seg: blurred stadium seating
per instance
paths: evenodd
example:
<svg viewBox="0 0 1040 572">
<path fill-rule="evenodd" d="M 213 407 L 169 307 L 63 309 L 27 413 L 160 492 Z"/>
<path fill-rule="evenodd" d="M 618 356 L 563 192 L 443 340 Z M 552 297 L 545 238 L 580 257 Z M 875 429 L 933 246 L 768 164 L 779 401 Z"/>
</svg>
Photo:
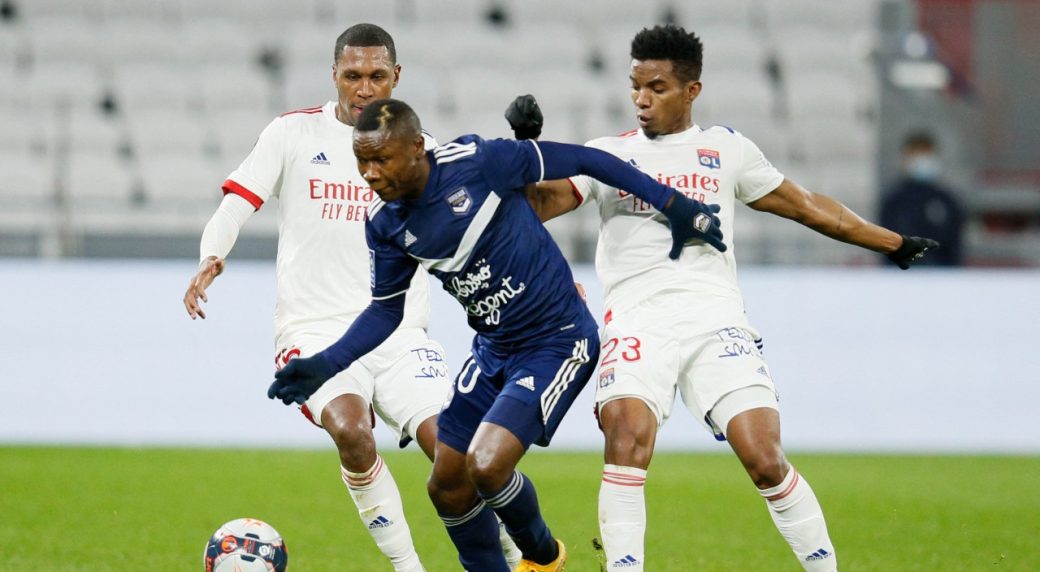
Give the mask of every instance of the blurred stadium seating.
<svg viewBox="0 0 1040 572">
<path fill-rule="evenodd" d="M 699 33 L 705 41 L 704 91 L 694 108 L 694 120 L 703 125 L 724 124 L 752 136 L 781 170 L 873 217 L 877 195 L 877 87 L 870 61 L 878 0 L 839 4 L 828 0 L 710 2 L 706 0 L 603 1 L 595 5 L 551 0 L 361 1 L 199 0 L 3 0 L 5 15 L 0 21 L 0 162 L 4 166 L 0 194 L 5 204 L 15 199 L 39 221 L 64 220 L 62 229 L 47 229 L 45 224 L 13 226 L 0 219 L 0 238 L 27 233 L 65 233 L 58 255 L 81 255 L 67 233 L 107 233 L 133 241 L 137 232 L 166 232 L 190 245 L 220 198 L 219 184 L 247 153 L 265 123 L 287 109 L 317 105 L 334 97 L 329 70 L 335 38 L 347 25 L 366 20 L 381 24 L 395 36 L 403 75 L 396 95 L 414 104 L 429 129 L 443 141 L 466 132 L 508 136 L 501 112 L 516 93 L 535 93 L 546 114 L 545 138 L 576 142 L 633 128 L 626 74 L 630 38 L 643 26 L 671 20 Z M 737 248 L 743 261 L 795 263 L 856 263 L 867 259 L 862 252 L 807 235 L 804 230 L 741 212 Z M 573 223 L 551 226 L 565 252 L 578 259 L 590 257 L 597 227 L 592 209 L 582 209 Z M 0 254 L 20 254 L 24 240 L 0 240 Z M 150 256 L 143 242 L 139 256 Z"/>
</svg>

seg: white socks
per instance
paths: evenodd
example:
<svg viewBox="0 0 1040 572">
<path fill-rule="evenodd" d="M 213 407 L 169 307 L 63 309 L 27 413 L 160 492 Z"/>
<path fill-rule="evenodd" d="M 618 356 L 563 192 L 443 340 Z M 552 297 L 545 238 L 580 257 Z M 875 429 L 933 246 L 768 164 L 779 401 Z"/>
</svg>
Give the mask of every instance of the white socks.
<svg viewBox="0 0 1040 572">
<path fill-rule="evenodd" d="M 599 497 L 599 526 L 606 557 L 607 571 L 622 570 L 626 572 L 643 572 L 645 555 L 644 540 L 646 525 L 646 516 L 644 487 L 647 471 L 642 469 L 606 464 L 604 468 Z"/>
<path fill-rule="evenodd" d="M 395 572 L 425 572 L 414 548 L 403 510 L 403 504 L 396 483 L 381 457 L 377 456 L 375 464 L 364 473 L 353 473 L 341 467 L 342 478 L 359 512 L 361 519 L 383 554 L 389 558 L 394 567 Z"/>
<path fill-rule="evenodd" d="M 837 571 L 837 561 L 831 541 L 828 534 L 822 510 L 813 491 L 809 485 L 792 466 L 783 481 L 775 487 L 758 491 L 765 499 L 771 516 L 778 530 L 788 543 L 805 570 L 813 572 Z"/>
<path fill-rule="evenodd" d="M 601 534 L 609 571 L 643 572 L 645 558 L 644 541 L 646 518 L 644 487 L 647 471 L 635 468 L 607 464 L 604 469 L 599 498 L 599 518 Z M 805 570 L 812 572 L 837 571 L 837 560 L 827 530 L 822 510 L 810 485 L 791 467 L 783 482 L 776 487 L 758 491 L 766 500 L 770 514 L 777 528 L 788 543 Z"/>
<path fill-rule="evenodd" d="M 500 535 L 500 541 L 502 545 L 504 555 L 510 570 L 515 570 L 519 565 L 522 558 L 522 553 L 508 533 L 503 522 L 499 518 L 498 520 Z M 496 514 L 496 519 L 498 518 Z"/>
</svg>

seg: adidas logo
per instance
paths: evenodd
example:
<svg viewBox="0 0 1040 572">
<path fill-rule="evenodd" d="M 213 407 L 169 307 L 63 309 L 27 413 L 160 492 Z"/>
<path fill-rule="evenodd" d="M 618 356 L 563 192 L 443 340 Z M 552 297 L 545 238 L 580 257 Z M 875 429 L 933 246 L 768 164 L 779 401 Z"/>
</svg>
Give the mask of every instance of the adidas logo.
<svg viewBox="0 0 1040 572">
<path fill-rule="evenodd" d="M 832 557 L 832 554 L 826 550 L 821 548 L 809 555 L 804 559 L 807 561 L 814 561 L 821 560 Z"/>
<path fill-rule="evenodd" d="M 640 564 L 640 561 L 633 556 L 629 554 L 622 558 L 615 561 L 611 564 L 611 568 L 619 568 L 636 566 Z"/>
<path fill-rule="evenodd" d="M 406 229 L 405 233 L 404 242 L 405 247 L 409 247 L 417 241 L 417 237 L 414 236 L 411 232 Z"/>
<path fill-rule="evenodd" d="M 315 156 L 310 162 L 314 164 L 330 165 L 330 162 L 325 155 L 324 152 L 321 152 Z"/>
<path fill-rule="evenodd" d="M 385 528 L 393 525 L 393 521 L 381 515 L 375 519 L 368 525 L 368 529 L 371 530 L 381 528 Z"/>
<path fill-rule="evenodd" d="M 534 379 L 533 376 L 527 376 L 516 381 L 516 384 L 527 389 L 531 391 L 535 391 Z"/>
<path fill-rule="evenodd" d="M 764 366 L 760 366 L 756 371 L 760 374 L 768 378 L 770 378 L 769 374 L 765 367 Z"/>
</svg>

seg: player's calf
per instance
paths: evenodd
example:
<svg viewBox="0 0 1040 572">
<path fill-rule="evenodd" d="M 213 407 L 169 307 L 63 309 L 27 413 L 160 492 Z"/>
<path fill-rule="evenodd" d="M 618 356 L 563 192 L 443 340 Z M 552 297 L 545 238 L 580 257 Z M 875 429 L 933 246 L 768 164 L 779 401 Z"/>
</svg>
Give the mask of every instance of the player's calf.
<svg viewBox="0 0 1040 572">
<path fill-rule="evenodd" d="M 479 497 L 466 469 L 466 455 L 441 442 L 437 442 L 434 466 L 427 484 L 428 494 L 459 554 L 460 562 L 466 570 L 508 571 L 498 533 L 499 525 L 494 513 Z"/>
</svg>

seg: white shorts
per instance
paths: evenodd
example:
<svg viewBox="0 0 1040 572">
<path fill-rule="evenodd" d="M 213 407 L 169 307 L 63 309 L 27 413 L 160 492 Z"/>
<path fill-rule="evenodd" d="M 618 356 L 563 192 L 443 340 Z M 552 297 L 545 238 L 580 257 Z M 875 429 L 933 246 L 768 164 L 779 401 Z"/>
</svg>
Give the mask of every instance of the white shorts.
<svg viewBox="0 0 1040 572">
<path fill-rule="evenodd" d="M 661 296 L 614 315 L 604 328 L 596 398 L 598 408 L 615 399 L 636 398 L 645 401 L 661 425 L 670 416 L 677 388 L 689 411 L 719 439 L 723 439 L 729 420 L 741 412 L 760 407 L 778 408 L 775 387 L 761 353 L 757 333 L 745 324 L 689 335 L 683 332 L 698 331 L 695 316 L 684 315 L 667 296 Z"/>
<path fill-rule="evenodd" d="M 419 424 L 439 412 L 450 385 L 444 350 L 439 343 L 429 338 L 425 330 L 418 328 L 403 328 L 395 331 L 383 344 L 329 380 L 304 403 L 300 410 L 315 424 L 320 426 L 323 409 L 334 399 L 345 394 L 353 394 L 361 396 L 394 433 L 403 446 L 409 438 L 414 438 Z M 343 331 L 313 332 L 285 336 L 276 358 L 276 367 L 280 368 L 294 357 L 307 357 L 325 349 L 342 336 Z"/>
</svg>

